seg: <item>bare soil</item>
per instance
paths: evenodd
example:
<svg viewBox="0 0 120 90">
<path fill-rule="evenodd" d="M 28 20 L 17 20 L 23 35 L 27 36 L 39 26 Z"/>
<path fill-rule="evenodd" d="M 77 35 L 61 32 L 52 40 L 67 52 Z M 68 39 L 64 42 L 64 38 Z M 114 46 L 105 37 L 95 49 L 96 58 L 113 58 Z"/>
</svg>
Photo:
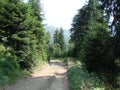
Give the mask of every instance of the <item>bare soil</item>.
<svg viewBox="0 0 120 90">
<path fill-rule="evenodd" d="M 69 90 L 68 80 L 67 75 L 67 69 L 65 67 L 66 64 L 64 62 L 57 60 L 51 60 L 49 64 L 43 66 L 42 69 L 38 69 L 34 71 L 34 73 L 30 76 L 32 77 L 28 77 L 28 78 L 17 81 L 15 84 L 9 85 L 4 88 L 4 90 Z"/>
</svg>

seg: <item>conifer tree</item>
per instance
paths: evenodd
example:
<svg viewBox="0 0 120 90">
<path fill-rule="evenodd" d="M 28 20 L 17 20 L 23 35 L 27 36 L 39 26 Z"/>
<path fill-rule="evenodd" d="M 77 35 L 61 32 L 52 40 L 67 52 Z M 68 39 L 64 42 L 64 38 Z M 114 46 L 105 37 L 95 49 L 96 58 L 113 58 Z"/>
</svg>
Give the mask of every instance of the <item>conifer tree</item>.
<svg viewBox="0 0 120 90">
<path fill-rule="evenodd" d="M 120 48 L 120 27 L 119 29 L 120 25 L 120 17 L 119 19 L 120 15 L 120 1 L 118 0 L 99 0 L 101 1 L 103 6 L 103 10 L 105 11 L 106 15 L 106 20 L 108 20 L 109 21 L 111 16 L 112 17 L 114 18 L 110 26 L 111 32 L 112 32 L 111 35 L 112 33 L 112 38 L 111 42 L 113 43 L 112 46 L 114 53 L 113 51 L 115 58 L 115 59 L 119 59 L 120 62 L 120 49 L 117 48 Z"/>
<path fill-rule="evenodd" d="M 72 39 L 75 45 L 75 48 L 77 48 L 75 52 L 77 52 L 77 57 L 79 57 L 85 64 L 87 68 L 87 69 L 92 70 L 97 70 L 102 67 L 106 65 L 104 64 L 110 60 L 106 61 L 106 60 L 104 56 L 107 56 L 109 49 L 106 49 L 106 43 L 108 39 L 108 37 L 107 24 L 104 20 L 103 15 L 103 11 L 100 4 L 95 0 L 89 0 L 88 4 L 82 8 L 78 14 L 75 18 L 77 18 L 76 21 L 77 22 L 73 22 L 72 35 Z"/>
<path fill-rule="evenodd" d="M 83 38 L 85 34 L 87 28 L 88 22 L 89 19 L 87 18 L 89 18 L 87 9 L 85 8 L 87 8 L 86 5 L 82 7 L 83 8 L 79 10 L 77 16 L 76 14 L 73 20 L 72 27 L 70 30 L 71 34 L 71 38 L 70 43 L 71 41 L 74 45 L 73 52 L 72 50 L 73 54 L 72 56 L 77 57 L 79 56 L 79 52 L 81 48 L 80 47 L 81 44 L 83 40 Z"/>
<path fill-rule="evenodd" d="M 0 29 L 0 42 L 4 44 L 3 45 L 12 49 L 14 53 L 19 59 L 20 67 L 22 68 L 29 69 L 33 67 L 36 63 L 38 60 L 38 58 L 42 61 L 47 59 L 46 40 L 46 36 L 44 26 L 42 23 L 42 20 L 40 4 L 38 3 L 41 3 L 37 0 L 30 0 L 29 3 L 24 3 L 19 0 L 9 0 L 11 1 L 6 0 L 2 0 L 0 4 L 1 4 L 0 17 L 0 24 L 1 22 Z"/>
<path fill-rule="evenodd" d="M 54 46 L 54 53 L 58 56 L 62 56 L 63 53 L 64 55 L 66 48 L 64 36 L 64 33 L 62 28 L 58 29 L 57 28 L 55 32 L 54 33 L 53 39 L 55 40 L 53 40 Z"/>
<path fill-rule="evenodd" d="M 58 43 L 59 41 L 59 31 L 60 30 L 56 29 L 53 36 L 53 43 Z"/>
<path fill-rule="evenodd" d="M 64 52 L 65 52 L 66 48 L 64 35 L 64 32 L 61 26 L 59 33 L 59 42 L 58 42 L 60 45 L 61 50 Z"/>
</svg>

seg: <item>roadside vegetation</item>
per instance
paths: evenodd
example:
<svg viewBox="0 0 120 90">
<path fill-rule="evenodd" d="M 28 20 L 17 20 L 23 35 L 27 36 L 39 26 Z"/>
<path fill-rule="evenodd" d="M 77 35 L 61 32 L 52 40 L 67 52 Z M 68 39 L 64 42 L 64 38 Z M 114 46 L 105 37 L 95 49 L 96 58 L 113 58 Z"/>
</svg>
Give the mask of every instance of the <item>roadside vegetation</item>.
<svg viewBox="0 0 120 90">
<path fill-rule="evenodd" d="M 120 50 L 120 27 L 119 29 L 120 24 L 120 20 L 118 20 L 119 12 L 118 10 L 120 6 L 119 5 L 118 1 L 114 0 L 89 0 L 78 12 L 75 16 L 73 20 L 71 31 L 71 37 L 69 50 L 68 54 L 76 59 L 76 60 L 73 61 L 78 61 L 82 63 L 82 68 L 80 65 L 76 65 L 72 67 L 68 70 L 68 73 L 70 81 L 71 90 L 84 90 L 83 88 L 88 88 L 86 89 L 85 90 L 119 90 L 120 88 Z M 110 17 L 114 17 L 113 21 L 109 22 L 110 21 Z M 96 87 L 101 88 L 99 89 L 95 89 Z M 112 10 L 111 8 L 112 5 Z"/>
<path fill-rule="evenodd" d="M 45 29 L 43 24 L 42 23 L 43 18 L 42 13 L 42 11 L 39 0 L 29 0 L 28 3 L 25 3 L 21 0 L 0 0 L 0 87 L 1 85 L 5 85 L 7 84 L 15 81 L 19 78 L 28 76 L 29 74 L 36 65 L 41 65 L 42 63 L 47 61 L 47 38 Z"/>
<path fill-rule="evenodd" d="M 57 28 L 54 33 L 53 37 L 52 38 L 49 32 L 48 33 L 49 38 L 49 42 L 48 46 L 49 44 L 48 49 L 48 54 L 49 52 L 48 56 L 49 54 L 49 59 L 57 59 L 55 58 L 59 59 L 64 58 L 67 56 L 67 48 L 64 35 L 64 30 L 61 26 L 61 28 Z M 54 39 L 53 40 L 53 41 L 50 42 L 51 39 L 50 38 Z"/>
<path fill-rule="evenodd" d="M 66 46 L 64 35 L 64 28 L 57 28 L 54 34 L 51 42 L 51 36 L 49 32 L 46 32 L 44 25 L 42 22 L 44 18 L 43 17 L 42 8 L 40 4 L 40 0 L 28 0 L 27 4 L 21 0 L 0 0 L 0 86 L 13 82 L 22 77 L 27 77 L 32 71 L 36 66 L 39 66 L 51 59 L 64 58 L 65 63 L 70 61 L 66 57 L 72 57 L 71 61 L 75 63 L 69 66 L 68 67 L 68 76 L 70 83 L 70 89 L 73 90 L 120 90 L 120 4 L 118 0 L 89 0 L 82 8 L 78 10 L 78 13 L 74 16 L 72 26 L 70 30 L 71 33 L 69 46 L 70 47 Z M 111 21 L 110 17 L 115 18 Z"/>
<path fill-rule="evenodd" d="M 103 87 L 105 87 L 103 83 L 98 76 L 93 73 L 89 73 L 86 69 L 87 68 L 80 66 L 82 65 L 76 64 L 75 65 L 70 67 L 68 70 L 68 75 L 70 87 L 70 90 L 105 90 L 105 88 Z"/>
<path fill-rule="evenodd" d="M 109 85 L 100 78 L 100 75 L 97 74 L 93 72 L 89 72 L 86 68 L 87 67 L 84 67 L 82 63 L 79 61 L 74 62 L 74 61 L 73 59 L 69 59 L 69 61 L 66 61 L 71 64 L 68 64 L 68 76 L 70 88 L 70 90 L 113 90 L 115 89 L 110 87 L 112 86 Z M 120 89 L 116 89 L 114 90 L 118 90 Z"/>
</svg>

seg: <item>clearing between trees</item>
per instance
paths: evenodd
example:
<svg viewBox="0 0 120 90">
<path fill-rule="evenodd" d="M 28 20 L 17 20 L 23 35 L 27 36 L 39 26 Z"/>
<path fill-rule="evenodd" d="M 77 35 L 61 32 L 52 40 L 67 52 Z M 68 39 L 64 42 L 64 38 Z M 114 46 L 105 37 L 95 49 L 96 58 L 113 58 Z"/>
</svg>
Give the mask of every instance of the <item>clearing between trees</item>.
<svg viewBox="0 0 120 90">
<path fill-rule="evenodd" d="M 68 80 L 67 75 L 67 69 L 65 68 L 66 64 L 63 62 L 59 60 L 51 60 L 50 63 L 43 66 L 42 69 L 38 69 L 34 71 L 34 73 L 30 76 L 32 77 L 28 77 L 28 78 L 17 81 L 16 83 L 8 86 L 3 89 L 6 90 L 69 90 Z"/>
</svg>

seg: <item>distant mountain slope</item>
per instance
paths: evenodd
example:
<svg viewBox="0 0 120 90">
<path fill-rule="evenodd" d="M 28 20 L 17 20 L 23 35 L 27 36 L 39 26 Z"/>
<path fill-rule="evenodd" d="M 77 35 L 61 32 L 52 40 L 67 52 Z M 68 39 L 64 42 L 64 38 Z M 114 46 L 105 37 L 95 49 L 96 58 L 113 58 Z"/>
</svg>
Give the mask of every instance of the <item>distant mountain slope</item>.
<svg viewBox="0 0 120 90">
<path fill-rule="evenodd" d="M 53 42 L 53 35 L 56 29 L 56 27 L 50 26 L 46 26 L 46 31 L 50 33 L 51 35 L 51 39 Z M 66 42 L 68 44 L 70 38 L 70 34 L 69 30 L 64 30 L 65 43 Z"/>
</svg>

